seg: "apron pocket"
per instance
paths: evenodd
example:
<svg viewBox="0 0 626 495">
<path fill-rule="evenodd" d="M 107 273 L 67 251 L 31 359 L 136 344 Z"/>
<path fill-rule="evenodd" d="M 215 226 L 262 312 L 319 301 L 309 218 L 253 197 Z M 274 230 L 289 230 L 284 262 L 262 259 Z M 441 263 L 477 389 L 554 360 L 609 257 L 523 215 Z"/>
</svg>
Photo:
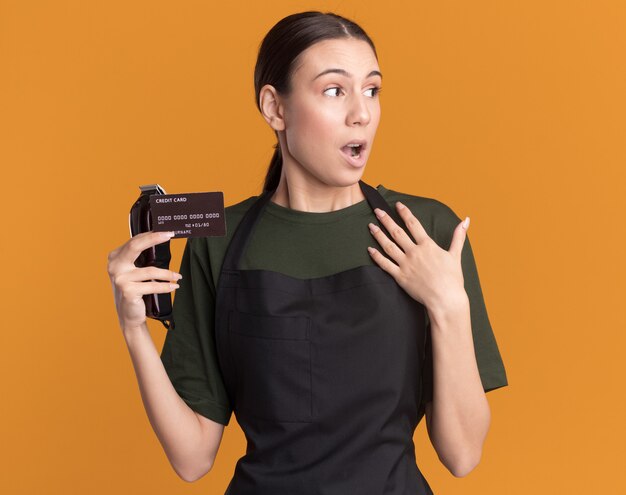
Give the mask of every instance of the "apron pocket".
<svg viewBox="0 0 626 495">
<path fill-rule="evenodd" d="M 312 410 L 310 318 L 306 316 L 289 317 L 251 314 L 230 310 L 229 315 L 229 346 L 236 377 L 235 411 L 247 417 L 278 422 L 312 422 Z"/>
</svg>

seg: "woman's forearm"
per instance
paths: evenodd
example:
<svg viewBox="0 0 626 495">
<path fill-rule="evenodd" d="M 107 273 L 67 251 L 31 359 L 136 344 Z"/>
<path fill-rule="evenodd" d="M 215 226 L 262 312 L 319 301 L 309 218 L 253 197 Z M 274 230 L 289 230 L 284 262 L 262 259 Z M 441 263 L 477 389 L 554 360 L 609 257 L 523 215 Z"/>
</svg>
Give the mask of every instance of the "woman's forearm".
<svg viewBox="0 0 626 495">
<path fill-rule="evenodd" d="M 185 481 L 193 481 L 210 470 L 212 462 L 208 448 L 213 442 L 207 441 L 196 413 L 182 400 L 174 388 L 167 374 L 145 322 L 140 328 L 124 329 L 123 334 L 127 344 L 137 379 L 143 403 L 150 422 L 175 472 Z"/>
<path fill-rule="evenodd" d="M 433 390 L 432 417 L 430 423 L 429 434 L 440 459 L 455 476 L 464 476 L 473 470 L 478 463 L 482 454 L 482 449 L 490 424 L 490 409 L 481 381 L 475 355 L 471 326 L 470 309 L 468 296 L 463 291 L 463 296 L 450 299 L 457 301 L 446 308 L 441 307 L 428 309 L 431 328 L 433 359 Z"/>
</svg>

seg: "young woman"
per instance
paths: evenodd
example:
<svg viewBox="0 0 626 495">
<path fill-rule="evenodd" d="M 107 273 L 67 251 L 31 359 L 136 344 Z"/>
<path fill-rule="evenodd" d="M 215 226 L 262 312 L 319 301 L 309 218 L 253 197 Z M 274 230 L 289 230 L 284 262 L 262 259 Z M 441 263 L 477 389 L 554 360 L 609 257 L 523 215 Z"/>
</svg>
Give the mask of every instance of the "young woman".
<svg viewBox="0 0 626 495">
<path fill-rule="evenodd" d="M 432 490 L 417 466 L 412 434 L 425 414 L 429 437 L 441 461 L 456 476 L 465 476 L 478 464 L 490 422 L 490 409 L 484 392 L 508 385 L 506 374 L 488 318 L 465 223 L 443 202 L 364 183 L 361 179 L 373 144 L 381 113 L 379 94 L 382 76 L 373 42 L 358 25 L 333 13 L 303 12 L 283 18 L 271 29 L 261 44 L 254 74 L 257 106 L 278 139 L 262 193 L 226 208 L 227 236 L 187 239 L 179 274 L 156 268 L 135 268 L 134 261 L 142 251 L 169 238 L 154 232 L 137 235 L 109 255 L 109 270 L 121 327 L 130 352 L 148 417 L 176 473 L 188 482 L 199 479 L 212 469 L 224 429 L 234 412 L 249 442 L 246 454 L 238 461 L 227 492 L 231 495 L 330 494 L 431 494 Z M 179 285 L 149 280 L 181 280 L 173 307 L 173 320 L 160 357 L 146 327 L 142 294 L 169 292 Z"/>
</svg>

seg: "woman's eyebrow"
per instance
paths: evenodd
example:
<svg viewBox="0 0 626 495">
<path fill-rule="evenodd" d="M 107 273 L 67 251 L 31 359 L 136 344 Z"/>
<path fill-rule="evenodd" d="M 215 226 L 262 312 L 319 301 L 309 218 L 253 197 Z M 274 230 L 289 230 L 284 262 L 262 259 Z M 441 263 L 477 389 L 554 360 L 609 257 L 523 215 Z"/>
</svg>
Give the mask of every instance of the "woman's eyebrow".
<svg viewBox="0 0 626 495">
<path fill-rule="evenodd" d="M 351 78 L 354 77 L 350 73 L 343 69 L 335 68 L 330 68 L 323 71 L 313 78 L 313 80 L 314 80 L 328 73 L 337 73 Z M 382 75 L 379 71 L 375 70 L 372 70 L 366 77 L 368 78 L 372 76 L 377 75 L 381 77 L 382 80 Z"/>
</svg>

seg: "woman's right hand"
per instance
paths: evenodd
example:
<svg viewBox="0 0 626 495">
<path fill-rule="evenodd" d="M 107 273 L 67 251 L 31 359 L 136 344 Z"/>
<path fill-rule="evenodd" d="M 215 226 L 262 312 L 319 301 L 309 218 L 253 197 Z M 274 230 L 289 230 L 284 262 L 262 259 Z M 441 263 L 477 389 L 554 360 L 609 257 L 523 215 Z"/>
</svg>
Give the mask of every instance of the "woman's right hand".
<svg viewBox="0 0 626 495">
<path fill-rule="evenodd" d="M 116 308 L 120 326 L 123 330 L 141 326 L 146 320 L 146 308 L 143 299 L 144 294 L 166 293 L 174 291 L 179 285 L 166 282 L 159 282 L 155 280 L 178 280 L 183 277 L 177 272 L 152 266 L 137 268 L 134 263 L 141 253 L 148 248 L 169 240 L 174 233 L 149 231 L 135 235 L 123 244 L 109 253 L 107 269 L 112 284 Z"/>
</svg>

